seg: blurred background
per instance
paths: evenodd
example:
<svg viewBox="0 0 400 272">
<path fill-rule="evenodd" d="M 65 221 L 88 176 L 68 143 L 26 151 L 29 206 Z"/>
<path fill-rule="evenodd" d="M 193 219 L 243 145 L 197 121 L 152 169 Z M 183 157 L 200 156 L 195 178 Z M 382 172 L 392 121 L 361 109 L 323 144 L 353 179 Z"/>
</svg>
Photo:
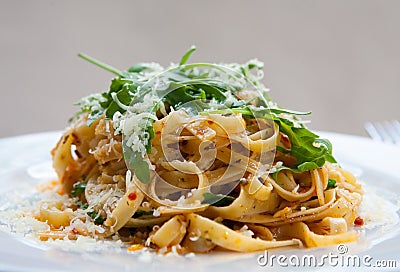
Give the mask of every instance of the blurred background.
<svg viewBox="0 0 400 272">
<path fill-rule="evenodd" d="M 315 1 L 308 0 L 298 1 L 214 1 L 210 0 L 194 1 L 173 0 L 165 1 L 53 1 L 49 0 L 25 1 L 0 1 L 0 137 L 4 137 L 28 133 L 63 129 L 67 124 L 67 120 L 79 109 L 72 104 L 83 96 L 108 89 L 112 75 L 78 58 L 76 53 L 83 52 L 121 69 L 127 68 L 134 63 L 142 61 L 155 61 L 167 66 L 171 62 L 178 62 L 183 53 L 192 45 L 197 45 L 197 50 L 190 61 L 229 62 L 244 62 L 252 58 L 257 58 L 265 63 L 265 83 L 271 90 L 270 96 L 284 107 L 304 111 L 312 110 L 310 128 L 350 134 L 366 135 L 363 128 L 364 122 L 400 118 L 399 104 L 400 98 L 400 1 L 357 0 Z"/>
</svg>

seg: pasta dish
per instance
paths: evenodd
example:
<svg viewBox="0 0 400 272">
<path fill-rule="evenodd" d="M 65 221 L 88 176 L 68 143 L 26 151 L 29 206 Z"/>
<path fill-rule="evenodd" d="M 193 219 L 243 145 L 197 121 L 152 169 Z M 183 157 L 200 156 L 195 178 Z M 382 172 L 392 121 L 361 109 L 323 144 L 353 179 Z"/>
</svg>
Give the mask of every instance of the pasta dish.
<svg viewBox="0 0 400 272">
<path fill-rule="evenodd" d="M 165 68 L 155 63 L 139 63 L 123 72 L 85 55 L 79 55 L 92 63 L 115 74 L 108 91 L 83 98 L 78 104 L 80 111 L 71 119 L 71 124 L 52 151 L 53 165 L 59 179 L 46 187 L 64 197 L 62 201 L 43 201 L 37 219 L 48 224 L 50 229 L 37 233 L 41 239 L 76 239 L 80 236 L 89 236 L 98 239 L 121 239 L 131 251 L 151 247 L 159 252 L 209 252 L 216 248 L 242 252 L 256 251 L 279 247 L 317 247 L 356 241 L 359 235 L 354 227 L 363 225 L 357 211 L 362 200 L 362 188 L 353 175 L 340 167 L 332 155 L 332 147 L 329 141 L 321 138 L 306 128 L 300 116 L 310 114 L 281 108 L 270 99 L 267 88 L 261 83 L 263 63 L 255 60 L 242 64 L 186 63 L 195 49 L 191 48 L 178 63 Z"/>
</svg>

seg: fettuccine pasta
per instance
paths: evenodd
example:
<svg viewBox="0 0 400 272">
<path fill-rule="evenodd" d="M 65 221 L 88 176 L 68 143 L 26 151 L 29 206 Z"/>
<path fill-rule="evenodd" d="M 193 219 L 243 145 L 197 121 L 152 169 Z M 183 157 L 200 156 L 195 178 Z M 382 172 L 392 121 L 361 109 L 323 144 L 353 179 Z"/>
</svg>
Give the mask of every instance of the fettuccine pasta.
<svg viewBox="0 0 400 272">
<path fill-rule="evenodd" d="M 85 98 L 81 104 L 82 110 L 52 150 L 53 165 L 59 179 L 52 189 L 69 198 L 67 203 L 44 202 L 38 219 L 49 224 L 50 230 L 38 233 L 41 239 L 76 238 L 81 235 L 102 239 L 120 239 L 132 248 L 148 247 L 163 252 L 174 250 L 181 252 L 209 252 L 216 248 L 242 252 L 248 252 L 280 247 L 318 247 L 355 241 L 359 238 L 353 222 L 359 222 L 358 208 L 362 200 L 362 188 L 353 175 L 339 166 L 333 157 L 330 143 L 309 131 L 297 116 L 303 114 L 280 108 L 267 97 L 265 87 L 260 83 L 262 63 L 255 61 L 243 65 L 185 64 L 188 54 L 179 64 L 165 70 L 154 64 L 142 64 L 123 73 L 116 70 L 118 77 L 114 79 L 109 92 Z"/>
</svg>

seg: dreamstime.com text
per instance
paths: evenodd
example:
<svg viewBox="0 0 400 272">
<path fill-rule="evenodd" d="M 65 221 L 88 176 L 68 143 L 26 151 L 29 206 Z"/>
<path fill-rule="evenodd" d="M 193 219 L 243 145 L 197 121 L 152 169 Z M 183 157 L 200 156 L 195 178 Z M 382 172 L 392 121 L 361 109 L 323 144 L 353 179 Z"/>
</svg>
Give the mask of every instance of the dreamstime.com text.
<svg viewBox="0 0 400 272">
<path fill-rule="evenodd" d="M 325 266 L 338 267 L 360 267 L 383 268 L 394 268 L 399 267 L 397 260 L 377 260 L 369 255 L 361 255 L 363 256 L 348 254 L 348 246 L 341 244 L 337 246 L 337 253 L 330 253 L 319 256 L 315 256 L 311 254 L 301 255 L 290 255 L 290 256 L 274 254 L 270 254 L 266 251 L 257 257 L 257 264 L 264 267 L 321 267 Z"/>
</svg>

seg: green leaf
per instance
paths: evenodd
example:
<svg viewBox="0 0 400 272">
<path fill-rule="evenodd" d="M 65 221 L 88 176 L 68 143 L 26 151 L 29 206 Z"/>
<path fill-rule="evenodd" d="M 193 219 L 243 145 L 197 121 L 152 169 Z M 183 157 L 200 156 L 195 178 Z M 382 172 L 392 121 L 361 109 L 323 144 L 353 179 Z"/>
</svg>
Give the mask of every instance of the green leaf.
<svg viewBox="0 0 400 272">
<path fill-rule="evenodd" d="M 138 218 L 142 216 L 151 215 L 153 215 L 153 210 L 147 211 L 141 210 L 137 210 L 133 216 L 131 217 L 136 218 Z"/>
<path fill-rule="evenodd" d="M 132 73 L 139 73 L 144 71 L 148 69 L 150 69 L 150 67 L 144 63 L 138 63 L 133 65 L 129 68 L 128 68 L 127 72 Z"/>
<path fill-rule="evenodd" d="M 86 213 L 93 219 L 96 224 L 103 224 L 103 223 L 105 220 L 102 216 L 98 215 L 98 213 L 94 211 Z"/>
<path fill-rule="evenodd" d="M 71 192 L 72 197 L 76 197 L 83 193 L 84 192 L 86 188 L 86 184 L 80 183 L 75 183 L 73 186 L 73 188 Z"/>
<path fill-rule="evenodd" d="M 281 132 L 288 136 L 291 144 L 290 154 L 296 158 L 296 164 L 291 168 L 296 168 L 300 170 L 309 170 L 321 167 L 324 165 L 325 161 L 336 162 L 332 155 L 332 145 L 328 140 L 324 139 L 318 138 L 318 136 L 306 128 L 302 127 L 295 127 L 293 123 L 289 120 L 279 117 L 275 117 L 274 121 L 278 124 Z"/>
<path fill-rule="evenodd" d="M 81 53 L 79 53 L 78 56 L 87 61 L 101 68 L 114 74 L 118 76 L 121 76 L 122 74 L 123 73 L 119 70 L 111 66 L 100 61 L 85 54 Z"/>
<path fill-rule="evenodd" d="M 154 134 L 154 129 L 152 125 L 153 122 L 151 122 L 151 126 L 150 124 L 147 128 L 147 130 L 150 136 L 147 143 L 146 148 L 146 153 L 149 154 L 151 153 L 152 143 L 151 145 L 151 140 L 154 139 L 155 133 Z"/>
<path fill-rule="evenodd" d="M 215 98 L 218 101 L 225 101 L 226 97 L 223 92 L 221 88 L 215 85 L 211 84 L 209 85 L 204 83 L 201 83 L 197 84 L 193 84 L 192 86 L 198 89 L 200 89 L 204 91 L 207 99 L 211 99 Z"/>
<path fill-rule="evenodd" d="M 229 206 L 235 199 L 234 197 L 222 195 L 220 194 L 215 194 L 208 192 L 204 193 L 203 192 L 204 201 L 203 199 L 202 204 L 209 204 L 213 206 L 220 207 Z"/>
<path fill-rule="evenodd" d="M 306 161 L 308 162 L 305 162 L 297 166 L 297 170 L 298 168 L 299 172 L 302 172 L 309 171 L 314 169 L 322 167 L 317 163 L 316 162 L 312 162 Z M 322 166 L 324 163 L 323 161 Z"/>
<path fill-rule="evenodd" d="M 170 91 L 166 91 L 168 92 L 164 99 L 167 103 L 175 107 L 175 108 L 185 103 L 202 98 L 204 91 L 201 91 L 192 87 L 193 86 L 187 86 L 180 83 L 176 83 L 172 82 L 169 87 Z"/>
<path fill-rule="evenodd" d="M 150 182 L 150 176 L 149 165 L 146 161 L 142 160 L 137 160 L 130 164 L 131 168 L 134 169 L 135 174 L 136 176 L 142 183 L 147 184 Z"/>
<path fill-rule="evenodd" d="M 309 112 L 303 112 L 290 110 L 286 109 L 276 108 L 270 108 L 269 110 L 274 113 L 277 114 L 286 113 L 284 114 L 299 115 L 309 115 L 311 114 L 310 110 Z"/>
<path fill-rule="evenodd" d="M 128 164 L 129 169 L 133 171 L 136 176 L 142 183 L 147 184 L 150 182 L 150 171 L 149 164 L 145 161 L 144 161 L 139 152 L 136 152 L 132 151 L 130 147 L 127 147 L 124 143 L 124 157 Z"/>
<path fill-rule="evenodd" d="M 107 108 L 105 112 L 106 116 L 106 118 L 111 119 L 117 111 L 118 111 L 124 114 L 125 110 L 120 108 L 118 104 L 114 101 L 113 100 Z"/>
<path fill-rule="evenodd" d="M 98 110 L 90 112 L 89 116 L 88 117 L 87 126 L 89 126 L 90 127 L 92 123 L 93 123 L 98 119 L 104 114 L 104 110 Z"/>
<path fill-rule="evenodd" d="M 126 84 L 130 84 L 132 82 L 129 80 L 127 80 L 121 77 L 117 77 L 117 78 L 112 79 L 109 89 L 109 93 L 115 92 L 116 93 L 120 91 Z M 111 98 L 111 96 L 108 97 Z"/>
<path fill-rule="evenodd" d="M 326 189 L 331 189 L 336 187 L 336 180 L 332 179 L 328 179 L 328 183 Z"/>
<path fill-rule="evenodd" d="M 88 208 L 88 204 L 87 203 L 83 203 L 80 201 L 79 201 L 76 203 L 78 207 L 84 210 Z"/>
<path fill-rule="evenodd" d="M 179 66 L 181 66 L 185 64 L 187 62 L 191 55 L 196 49 L 195 45 L 194 47 L 193 45 L 183 56 L 181 59 L 180 64 L 179 62 Z"/>
<path fill-rule="evenodd" d="M 89 211 L 91 212 L 87 212 L 87 215 L 91 217 L 97 225 L 98 224 L 104 224 L 102 223 L 106 220 L 103 217 L 99 216 L 97 212 L 93 211 Z M 84 210 L 86 210 L 88 208 L 88 204 L 87 203 L 83 203 L 80 201 L 79 200 L 76 204 L 78 207 Z"/>
</svg>

